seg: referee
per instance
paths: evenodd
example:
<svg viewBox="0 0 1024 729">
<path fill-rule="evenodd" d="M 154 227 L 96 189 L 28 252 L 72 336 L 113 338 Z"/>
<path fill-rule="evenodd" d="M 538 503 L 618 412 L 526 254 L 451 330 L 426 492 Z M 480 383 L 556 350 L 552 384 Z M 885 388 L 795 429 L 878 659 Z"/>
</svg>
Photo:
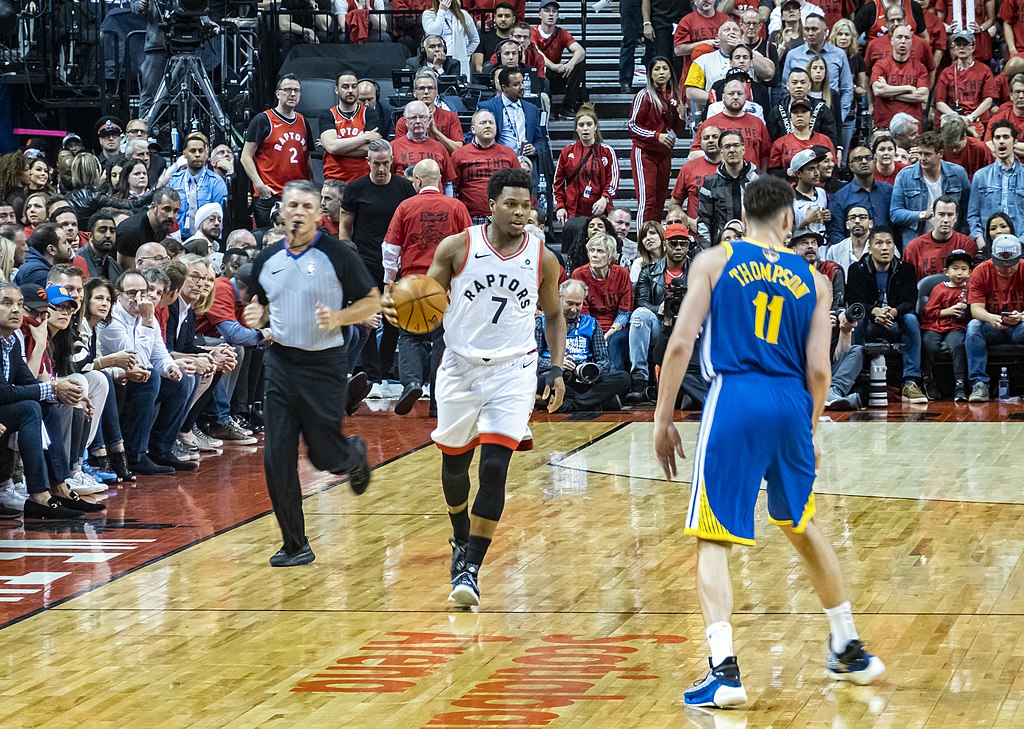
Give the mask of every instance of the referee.
<svg viewBox="0 0 1024 729">
<path fill-rule="evenodd" d="M 315 558 L 304 532 L 301 489 L 298 473 L 299 433 L 305 438 L 309 459 L 317 469 L 338 474 L 349 474 L 351 488 L 357 495 L 366 491 L 371 479 L 364 438 L 357 436 L 344 437 L 342 428 L 348 372 L 343 327 L 363 321 L 381 310 L 379 292 L 354 248 L 316 229 L 320 214 L 320 190 L 308 181 L 292 181 L 283 188 L 281 214 L 286 232 L 284 240 L 263 250 L 253 264 L 251 293 L 255 294 L 244 315 L 246 325 L 258 329 L 269 324 L 273 341 L 265 361 L 265 447 L 264 466 L 269 495 L 283 535 L 283 547 L 269 559 L 272 566 L 281 567 L 310 564 Z"/>
</svg>

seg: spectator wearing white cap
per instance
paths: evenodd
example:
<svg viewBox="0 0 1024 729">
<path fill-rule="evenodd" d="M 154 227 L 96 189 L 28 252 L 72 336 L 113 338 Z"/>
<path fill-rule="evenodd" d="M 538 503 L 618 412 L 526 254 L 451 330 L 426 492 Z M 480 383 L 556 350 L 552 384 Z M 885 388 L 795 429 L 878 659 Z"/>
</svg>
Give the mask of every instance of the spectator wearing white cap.
<svg viewBox="0 0 1024 729">
<path fill-rule="evenodd" d="M 208 138 L 200 132 L 192 132 L 186 139 L 184 154 L 186 164 L 171 175 L 168 186 L 178 191 L 181 199 L 181 205 L 178 217 L 182 240 L 186 240 L 197 232 L 200 226 L 196 219 L 204 207 L 211 203 L 216 204 L 222 218 L 223 212 L 220 206 L 228 194 L 227 186 L 223 179 L 208 167 L 210 148 Z"/>
<path fill-rule="evenodd" d="M 1024 270 L 1020 265 L 1022 251 L 1020 239 L 1010 233 L 996 236 L 992 244 L 992 258 L 978 265 L 971 274 L 968 287 L 968 301 L 973 319 L 968 323 L 966 341 L 968 376 L 972 384 L 969 402 L 984 402 L 989 400 L 988 344 L 1010 342 L 1024 345 Z"/>
<path fill-rule="evenodd" d="M 219 241 L 223 232 L 223 211 L 221 205 L 217 203 L 208 203 L 200 207 L 195 217 L 195 227 L 193 235 L 183 242 L 187 244 L 194 241 L 205 242 L 209 251 L 207 258 L 219 273 L 222 254 L 219 250 L 220 246 Z"/>
<path fill-rule="evenodd" d="M 826 156 L 813 149 L 805 149 L 793 156 L 787 172 L 796 182 L 794 190 L 794 226 L 804 228 L 824 237 L 826 230 L 826 225 L 830 219 L 827 202 L 827 196 L 823 188 L 819 187 L 820 176 L 818 165 Z"/>
</svg>

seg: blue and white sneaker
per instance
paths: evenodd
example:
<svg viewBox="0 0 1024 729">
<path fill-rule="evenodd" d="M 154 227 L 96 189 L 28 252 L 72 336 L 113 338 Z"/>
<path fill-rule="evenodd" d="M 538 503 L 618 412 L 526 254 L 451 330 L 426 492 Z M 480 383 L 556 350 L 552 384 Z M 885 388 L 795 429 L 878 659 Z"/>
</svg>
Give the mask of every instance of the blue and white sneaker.
<svg viewBox="0 0 1024 729">
<path fill-rule="evenodd" d="M 859 639 L 851 640 L 840 654 L 836 654 L 831 648 L 831 638 L 829 638 L 829 657 L 826 663 L 826 669 L 828 674 L 832 679 L 846 681 L 862 686 L 870 683 L 885 671 L 885 666 L 880 659 L 868 653 Z"/>
<path fill-rule="evenodd" d="M 480 592 L 476 575 L 467 570 L 458 574 L 452 582 L 452 590 L 449 596 L 448 600 L 456 603 L 457 606 L 468 608 L 475 607 L 480 604 Z"/>
<path fill-rule="evenodd" d="M 689 706 L 709 706 L 721 708 L 726 708 L 739 705 L 747 701 L 747 695 L 741 683 L 736 657 L 725 658 L 717 667 L 712 665 L 710 657 L 708 661 L 710 669 L 707 675 L 699 682 L 695 682 L 693 687 L 684 693 L 685 704 Z"/>
<path fill-rule="evenodd" d="M 448 540 L 452 550 L 452 556 L 450 564 L 450 579 L 453 585 L 456 579 L 466 568 L 465 561 L 467 545 L 459 542 L 453 537 Z"/>
</svg>

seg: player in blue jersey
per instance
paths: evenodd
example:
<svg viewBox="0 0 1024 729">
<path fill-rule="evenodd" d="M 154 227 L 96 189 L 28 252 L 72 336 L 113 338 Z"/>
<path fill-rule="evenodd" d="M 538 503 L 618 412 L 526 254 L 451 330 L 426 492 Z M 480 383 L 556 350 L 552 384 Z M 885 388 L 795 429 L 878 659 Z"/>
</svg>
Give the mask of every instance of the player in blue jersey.
<svg viewBox="0 0 1024 729">
<path fill-rule="evenodd" d="M 701 366 L 711 383 L 698 434 L 686 533 L 698 538 L 697 589 L 711 652 L 709 673 L 683 696 L 687 706 L 734 706 L 747 701 L 732 643 L 731 618 L 733 599 L 729 570 L 731 544 L 754 544 L 754 511 L 762 480 L 766 480 L 769 519 L 780 526 L 805 563 L 812 584 L 825 609 L 831 629 L 827 672 L 832 678 L 864 685 L 885 671 L 881 660 L 867 653 L 856 632 L 843 577 L 833 548 L 812 520 L 815 508 L 813 489 L 818 452 L 813 437 L 830 383 L 829 343 L 831 294 L 827 280 L 785 246 L 793 225 L 793 192 L 783 180 L 766 175 L 749 184 L 745 191 L 746 238 L 717 246 L 698 255 L 689 272 L 688 289 L 663 360 L 655 420 L 654 444 L 657 458 L 670 481 L 676 474 L 675 454 L 685 457 L 673 417 L 675 400 L 697 337 L 701 333 Z"/>
</svg>

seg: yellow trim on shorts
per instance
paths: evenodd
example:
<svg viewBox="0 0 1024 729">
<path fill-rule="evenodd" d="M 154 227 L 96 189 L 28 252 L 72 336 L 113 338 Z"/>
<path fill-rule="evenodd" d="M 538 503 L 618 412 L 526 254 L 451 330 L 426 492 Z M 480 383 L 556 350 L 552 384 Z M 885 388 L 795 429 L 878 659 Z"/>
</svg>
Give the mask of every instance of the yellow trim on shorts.
<svg viewBox="0 0 1024 729">
<path fill-rule="evenodd" d="M 713 541 L 731 542 L 749 546 L 755 545 L 755 540 L 737 536 L 729 532 L 716 517 L 707 499 L 703 479 L 699 487 L 699 504 L 698 527 L 694 529 L 687 527 L 683 529 L 685 534 Z"/>
<path fill-rule="evenodd" d="M 804 533 L 808 522 L 816 512 L 816 507 L 814 493 L 812 492 L 809 496 L 800 519 L 796 526 L 793 527 L 793 533 Z M 773 519 L 769 514 L 769 520 L 774 524 L 781 526 L 793 526 L 792 520 L 779 520 Z"/>
</svg>

